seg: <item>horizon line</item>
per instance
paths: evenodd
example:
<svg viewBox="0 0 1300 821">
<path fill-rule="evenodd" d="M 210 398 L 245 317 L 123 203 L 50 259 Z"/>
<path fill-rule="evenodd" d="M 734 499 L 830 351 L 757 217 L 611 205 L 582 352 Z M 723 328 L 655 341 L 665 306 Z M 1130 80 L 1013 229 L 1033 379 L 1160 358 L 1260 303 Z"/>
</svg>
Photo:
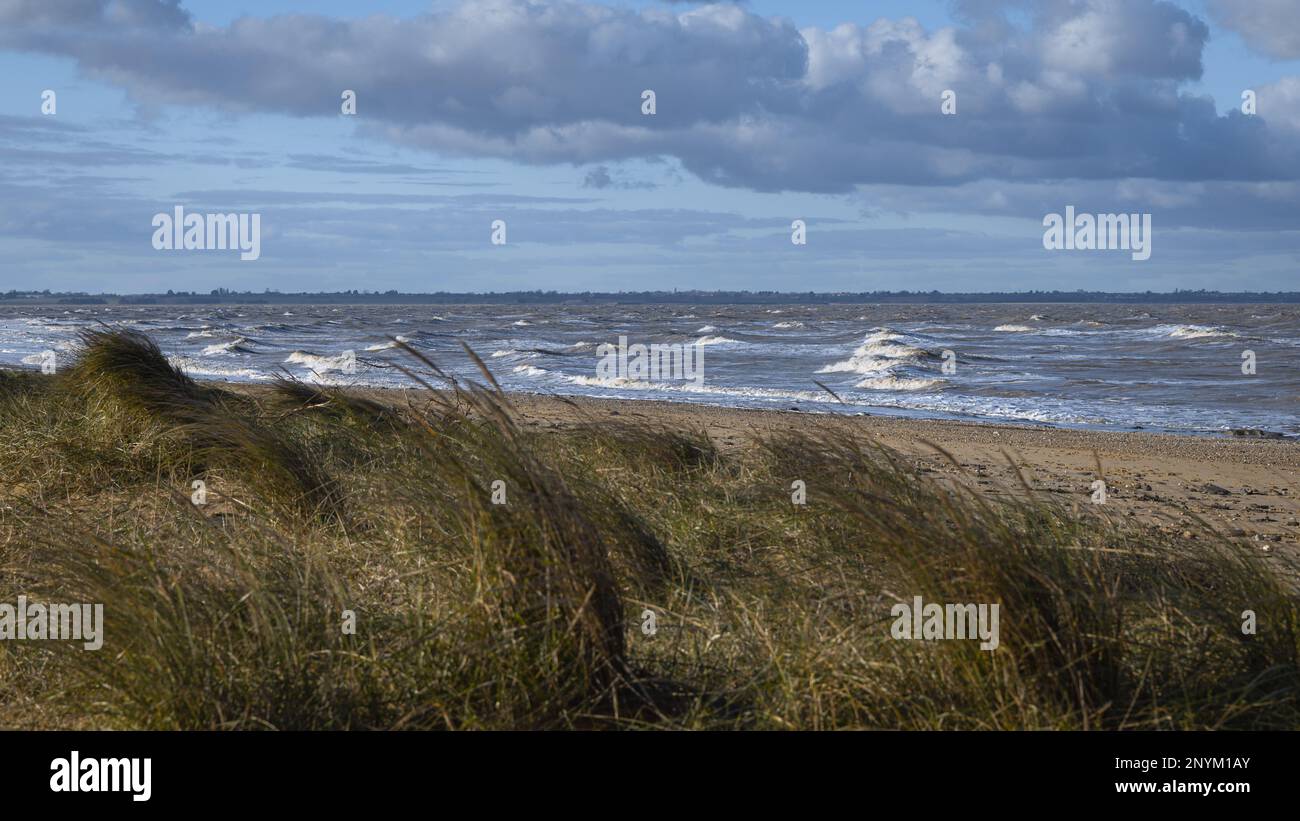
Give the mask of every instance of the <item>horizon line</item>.
<svg viewBox="0 0 1300 821">
<path fill-rule="evenodd" d="M 21 299 L 77 298 L 206 297 L 284 297 L 289 296 L 362 297 L 500 297 L 504 296 L 609 298 L 636 297 L 736 296 L 766 298 L 787 297 L 798 299 L 859 296 L 888 297 L 1058 296 L 1087 297 L 1201 297 L 1214 296 L 1241 297 L 1245 296 L 1300 297 L 1300 291 L 1176 289 L 1171 291 L 1031 290 L 944 291 L 936 290 L 800 291 L 711 289 L 616 291 L 569 291 L 542 289 L 496 291 L 416 291 L 347 289 L 328 291 L 234 290 L 219 288 L 208 291 L 145 291 L 137 292 L 25 290 L 13 289 L 0 293 L 0 302 Z"/>
</svg>

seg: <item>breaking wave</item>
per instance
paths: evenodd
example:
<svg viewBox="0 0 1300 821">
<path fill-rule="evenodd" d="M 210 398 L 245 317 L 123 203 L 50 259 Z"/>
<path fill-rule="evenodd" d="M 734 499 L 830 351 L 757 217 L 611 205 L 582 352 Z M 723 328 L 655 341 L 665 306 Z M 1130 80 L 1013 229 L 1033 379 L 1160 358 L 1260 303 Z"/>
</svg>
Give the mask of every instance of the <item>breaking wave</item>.
<svg viewBox="0 0 1300 821">
<path fill-rule="evenodd" d="M 1235 338 L 1240 336 L 1236 333 L 1220 326 L 1209 326 L 1189 324 L 1181 324 L 1177 325 L 1159 325 L 1152 328 L 1151 332 L 1173 339 L 1212 338 L 1218 337 L 1223 338 Z"/>
<path fill-rule="evenodd" d="M 319 373 L 330 371 L 342 371 L 350 365 L 355 365 L 356 361 L 355 356 L 350 356 L 345 353 L 333 357 L 315 354 L 310 352 L 298 350 L 291 353 L 289 357 L 283 361 L 287 363 L 301 365 L 312 371 Z"/>
</svg>

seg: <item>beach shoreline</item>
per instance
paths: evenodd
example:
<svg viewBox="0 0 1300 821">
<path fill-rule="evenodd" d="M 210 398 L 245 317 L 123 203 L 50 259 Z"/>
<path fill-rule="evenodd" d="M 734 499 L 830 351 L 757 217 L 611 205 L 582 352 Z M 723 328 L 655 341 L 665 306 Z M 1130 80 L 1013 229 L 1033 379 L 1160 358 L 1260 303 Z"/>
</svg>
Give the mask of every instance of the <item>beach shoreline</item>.
<svg viewBox="0 0 1300 821">
<path fill-rule="evenodd" d="M 1196 534 L 1206 528 L 1264 550 L 1300 551 L 1300 440 L 1204 436 L 1141 431 L 1107 431 L 863 414 L 827 414 L 798 411 L 739 408 L 649 399 L 613 399 L 511 392 L 506 395 L 526 428 L 563 430 L 580 424 L 605 421 L 640 422 L 673 430 L 702 430 L 721 452 L 743 449 L 784 431 L 845 432 L 904 454 L 927 471 L 963 483 L 987 495 L 1022 498 L 1032 492 L 1045 494 L 1092 511 L 1180 534 Z M 425 389 L 354 388 L 342 390 L 393 405 L 428 401 Z M 1093 503 L 1098 478 L 1106 482 L 1104 503 Z M 259 387 L 241 384 L 240 389 L 258 392 Z"/>
<path fill-rule="evenodd" d="M 196 380 L 265 383 L 278 374 L 336 385 L 398 389 L 413 384 L 399 369 L 415 362 L 403 344 L 457 378 L 479 379 L 478 355 L 505 391 L 633 400 L 661 400 L 764 410 L 793 408 L 812 414 L 865 414 L 1076 430 L 1148 431 L 1210 437 L 1233 434 L 1300 439 L 1300 362 L 1300 311 L 1285 305 L 1090 305 L 1027 306 L 979 303 L 962 305 L 672 306 L 450 306 L 446 309 L 360 305 L 348 307 L 219 306 L 183 311 L 174 306 L 63 310 L 0 308 L 1 364 L 35 369 L 75 355 L 79 334 L 101 322 L 122 324 L 152 337 L 172 362 Z M 626 357 L 613 343 L 626 338 Z"/>
</svg>

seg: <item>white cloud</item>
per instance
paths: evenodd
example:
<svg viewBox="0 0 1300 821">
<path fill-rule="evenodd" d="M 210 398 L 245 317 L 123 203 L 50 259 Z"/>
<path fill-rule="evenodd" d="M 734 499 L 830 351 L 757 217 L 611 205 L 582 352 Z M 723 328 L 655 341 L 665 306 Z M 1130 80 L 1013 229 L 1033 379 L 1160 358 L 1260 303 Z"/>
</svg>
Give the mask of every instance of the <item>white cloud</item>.
<svg viewBox="0 0 1300 821">
<path fill-rule="evenodd" d="M 1257 92 L 1257 114 L 1272 126 L 1287 130 L 1295 134 L 1300 134 L 1300 77 L 1292 76 L 1281 78 L 1278 82 L 1261 87 Z"/>
<path fill-rule="evenodd" d="M 1273 58 L 1284 60 L 1300 59 L 1300 0 L 1211 0 L 1210 7 L 1218 23 L 1227 28 L 1238 32 L 1246 43 L 1254 49 Z"/>
<path fill-rule="evenodd" d="M 0 45 L 68 55 L 86 72 L 124 87 L 138 100 L 313 117 L 337 117 L 339 92 L 351 88 L 358 93 L 358 127 L 366 133 L 440 153 L 501 158 L 525 163 L 586 165 L 638 157 L 675 157 L 683 168 L 712 183 L 760 190 L 847 191 L 872 183 L 959 184 L 979 179 L 1106 178 L 1110 177 L 1292 179 L 1300 175 L 1300 150 L 1281 120 L 1220 118 L 1203 99 L 1178 95 L 1179 83 L 1199 77 L 1206 24 L 1176 6 L 1154 0 L 1041 0 L 1029 29 L 980 23 L 929 31 L 912 18 L 797 30 L 791 23 L 730 4 L 636 10 L 587 2 L 530 3 L 523 0 L 483 0 L 412 18 L 332 19 L 314 14 L 240 19 L 230 26 L 123 27 L 110 38 L 80 24 L 94 19 L 111 26 L 115 8 L 133 20 L 175 21 L 176 4 L 162 0 L 59 0 L 43 6 L 27 0 L 0 0 Z M 951 87 L 958 95 L 958 117 L 940 115 L 940 94 Z M 641 115 L 641 91 L 648 88 L 657 94 L 657 114 Z M 66 25 L 54 26 L 38 14 L 54 14 Z"/>
</svg>

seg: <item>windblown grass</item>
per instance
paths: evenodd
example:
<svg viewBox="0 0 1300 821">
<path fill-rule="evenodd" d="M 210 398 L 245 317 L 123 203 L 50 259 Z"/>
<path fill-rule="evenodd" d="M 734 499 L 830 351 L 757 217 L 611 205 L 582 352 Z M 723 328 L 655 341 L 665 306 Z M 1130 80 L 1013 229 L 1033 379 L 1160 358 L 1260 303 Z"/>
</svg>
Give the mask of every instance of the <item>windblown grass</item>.
<svg viewBox="0 0 1300 821">
<path fill-rule="evenodd" d="M 55 376 L 5 375 L 0 390 L 0 599 L 104 603 L 104 649 L 85 652 L 78 643 L 0 641 L 0 718 L 6 726 L 189 728 L 1143 728 L 1300 728 L 1300 607 L 1292 565 L 1204 534 L 1185 541 L 1068 507 L 1027 489 L 1018 501 L 996 502 L 925 474 L 896 453 L 816 426 L 724 453 L 703 433 L 583 418 L 564 428 L 528 427 L 484 367 L 482 384 L 453 380 L 412 348 L 401 351 L 416 392 L 394 405 L 345 390 L 282 380 L 265 390 L 237 392 L 193 383 L 140 334 L 107 330 L 88 334 L 72 366 Z M 972 641 L 904 641 L 891 638 L 891 606 L 918 595 L 928 602 L 1000 604 L 1000 647 L 991 653 Z M 208 504 L 190 502 L 195 480 L 208 482 Z M 791 504 L 793 481 L 807 483 L 807 505 Z M 1256 613 L 1257 634 L 1241 632 L 1245 610 Z"/>
</svg>

